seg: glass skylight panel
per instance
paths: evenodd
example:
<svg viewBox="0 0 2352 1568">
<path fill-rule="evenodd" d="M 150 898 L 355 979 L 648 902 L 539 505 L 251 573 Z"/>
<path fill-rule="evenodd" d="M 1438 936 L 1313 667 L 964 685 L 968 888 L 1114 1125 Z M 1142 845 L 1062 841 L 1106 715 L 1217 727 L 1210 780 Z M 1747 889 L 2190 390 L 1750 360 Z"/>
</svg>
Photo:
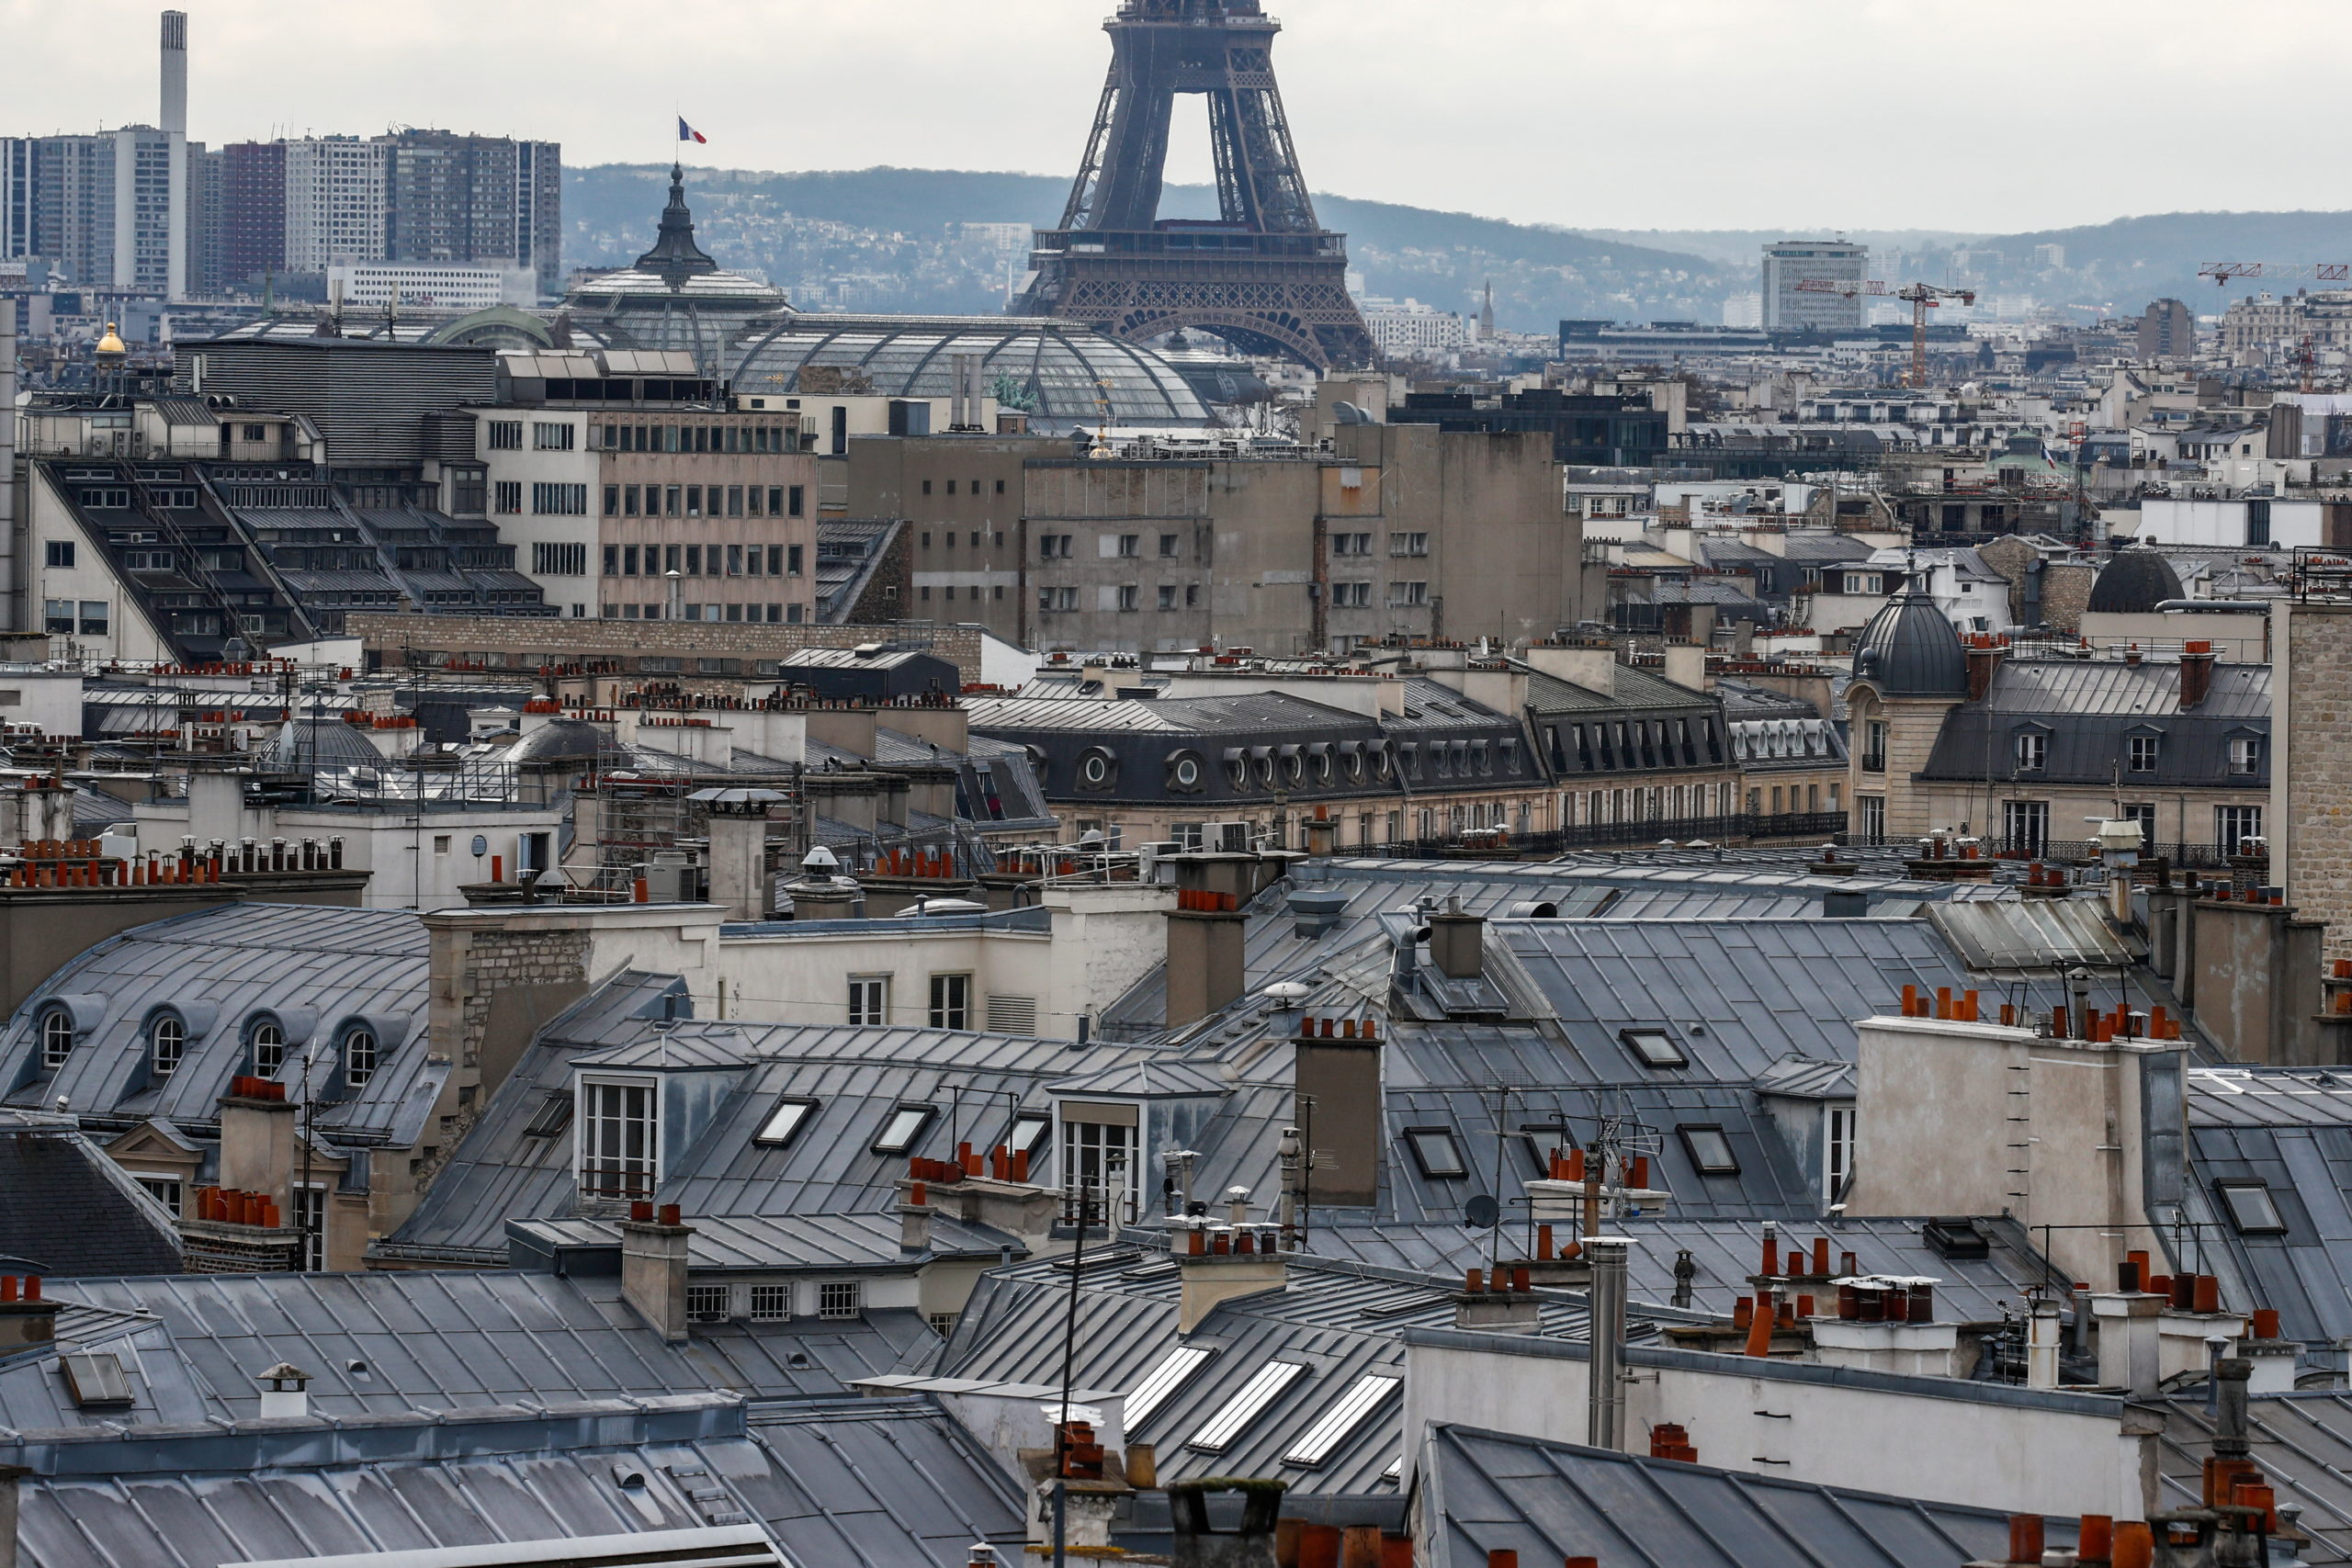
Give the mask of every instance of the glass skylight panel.
<svg viewBox="0 0 2352 1568">
<path fill-rule="evenodd" d="M 2266 1184 L 2258 1181 L 2219 1183 L 2217 1190 L 2237 1231 L 2245 1235 L 2274 1235 L 2285 1233 L 2288 1228 Z"/>
<path fill-rule="evenodd" d="M 1283 1459 L 1283 1464 L 1310 1467 L 1321 1466 L 1356 1429 L 1400 1387 L 1401 1380 L 1394 1376 L 1363 1375 Z"/>
<path fill-rule="evenodd" d="M 1658 1028 L 1629 1028 L 1621 1032 L 1621 1039 L 1645 1066 L 1653 1067 L 1676 1067 L 1687 1066 L 1687 1058 L 1668 1031 Z"/>
<path fill-rule="evenodd" d="M 572 1120 L 574 1101 L 571 1093 L 548 1095 L 523 1132 L 526 1137 L 552 1137 L 567 1130 Z"/>
<path fill-rule="evenodd" d="M 1028 1152 L 1034 1155 L 1051 1129 L 1052 1120 L 1048 1114 L 1036 1111 L 1023 1111 L 1015 1116 L 1008 1143 L 1012 1150 Z"/>
<path fill-rule="evenodd" d="M 1182 1346 L 1172 1349 L 1123 1401 L 1123 1418 L 1125 1428 L 1131 1432 L 1138 1427 L 1210 1358 L 1211 1352 L 1204 1348 Z"/>
<path fill-rule="evenodd" d="M 1272 1360 L 1259 1370 L 1239 1391 L 1188 1441 L 1187 1447 L 1202 1452 L 1221 1452 L 1307 1369 L 1301 1363 Z"/>
<path fill-rule="evenodd" d="M 933 1108 L 926 1106 L 899 1106 L 894 1111 L 872 1146 L 874 1152 L 883 1154 L 901 1154 L 913 1145 L 933 1115 Z"/>
<path fill-rule="evenodd" d="M 1468 1173 L 1452 1130 L 1444 1128 L 1409 1128 L 1403 1134 L 1424 1177 L 1434 1179 L 1462 1178 Z"/>
<path fill-rule="evenodd" d="M 1722 1126 L 1710 1125 L 1679 1125 L 1677 1130 L 1693 1163 L 1701 1173 L 1711 1175 L 1736 1175 L 1739 1169 L 1738 1163 Z"/>
<path fill-rule="evenodd" d="M 70 1394 L 78 1408 L 105 1405 L 128 1405 L 135 1400 L 118 1355 L 111 1353 L 68 1353 L 59 1357 L 60 1366 L 67 1380 Z"/>
<path fill-rule="evenodd" d="M 807 1119 L 816 1107 L 814 1101 L 794 1099 L 782 1100 L 775 1106 L 754 1135 L 753 1142 L 761 1145 L 779 1146 L 788 1144 L 797 1134 Z"/>
</svg>

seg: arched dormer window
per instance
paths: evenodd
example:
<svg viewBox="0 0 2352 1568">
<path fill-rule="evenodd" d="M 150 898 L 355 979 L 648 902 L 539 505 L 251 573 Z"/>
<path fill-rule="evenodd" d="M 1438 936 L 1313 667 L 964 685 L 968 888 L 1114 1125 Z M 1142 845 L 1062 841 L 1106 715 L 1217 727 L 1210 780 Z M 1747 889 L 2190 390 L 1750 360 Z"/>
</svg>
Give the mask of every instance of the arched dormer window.
<svg viewBox="0 0 2352 1568">
<path fill-rule="evenodd" d="M 64 1064 L 74 1045 L 74 1020 L 64 1008 L 52 1006 L 40 1014 L 40 1033 L 42 1063 L 45 1069 L 53 1071 Z"/>
</svg>

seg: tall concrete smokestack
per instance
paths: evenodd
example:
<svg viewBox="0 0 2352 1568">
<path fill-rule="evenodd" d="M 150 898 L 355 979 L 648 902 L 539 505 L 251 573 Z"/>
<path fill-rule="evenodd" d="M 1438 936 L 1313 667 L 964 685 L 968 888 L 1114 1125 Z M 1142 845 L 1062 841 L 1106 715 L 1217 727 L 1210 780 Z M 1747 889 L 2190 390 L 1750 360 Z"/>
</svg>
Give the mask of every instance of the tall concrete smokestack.
<svg viewBox="0 0 2352 1568">
<path fill-rule="evenodd" d="M 161 83 L 160 128 L 166 132 L 185 137 L 187 133 L 187 14 L 180 11 L 164 11 L 161 17 Z"/>
</svg>

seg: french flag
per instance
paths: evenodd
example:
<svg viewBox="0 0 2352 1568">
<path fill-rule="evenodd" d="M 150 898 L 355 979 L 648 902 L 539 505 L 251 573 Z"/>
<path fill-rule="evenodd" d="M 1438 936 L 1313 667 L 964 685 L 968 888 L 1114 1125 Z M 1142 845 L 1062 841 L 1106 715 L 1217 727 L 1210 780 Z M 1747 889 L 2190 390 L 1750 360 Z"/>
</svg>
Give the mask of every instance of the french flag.
<svg viewBox="0 0 2352 1568">
<path fill-rule="evenodd" d="M 707 138 L 702 133 L 693 128 L 681 117 L 678 120 L 678 140 L 682 142 L 690 141 L 696 143 L 707 143 Z"/>
</svg>

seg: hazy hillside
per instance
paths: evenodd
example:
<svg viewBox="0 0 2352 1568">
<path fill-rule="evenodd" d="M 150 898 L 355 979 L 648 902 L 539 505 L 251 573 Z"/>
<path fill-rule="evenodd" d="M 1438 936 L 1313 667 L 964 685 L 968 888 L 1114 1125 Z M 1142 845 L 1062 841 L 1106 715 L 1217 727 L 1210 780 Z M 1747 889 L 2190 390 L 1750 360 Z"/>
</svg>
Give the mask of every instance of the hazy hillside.
<svg viewBox="0 0 2352 1568">
<path fill-rule="evenodd" d="M 763 273 L 807 308 L 993 313 L 1023 264 L 1022 229 L 1057 221 L 1069 186 L 1061 175 L 876 168 L 852 172 L 693 171 L 689 186 L 704 245 L 726 265 Z M 1664 231 L 1589 234 L 1413 207 L 1318 195 L 1322 220 L 1348 234 L 1351 257 L 1369 291 L 1469 312 L 1490 277 L 1502 326 L 1548 333 L 1562 317 L 1718 321 L 1725 297 L 1757 288 L 1755 253 L 1765 231 Z M 2195 276 L 2199 265 L 2220 259 L 2306 262 L 2352 259 L 2352 212 L 2206 212 L 2133 217 L 2098 225 L 1975 238 L 1920 231 L 1849 231 L 1873 248 L 1871 275 L 1894 284 L 1917 279 L 1976 287 L 2004 314 L 2049 307 L 2074 320 L 2139 311 L 2154 298 L 2178 296 L 2201 313 L 2220 310 L 2250 286 L 2222 291 Z M 567 172 L 567 260 L 577 266 L 623 264 L 651 242 L 668 171 L 653 165 L 603 165 Z M 1164 209 L 1170 217 L 1214 216 L 1210 186 L 1170 186 Z M 1005 233 L 950 233 L 949 224 L 1013 225 Z M 2051 266 L 2041 246 L 2064 247 L 2064 265 Z"/>
<path fill-rule="evenodd" d="M 982 311 L 1001 308 L 1003 261 L 968 238 L 949 238 L 949 223 L 1049 224 L 1057 220 L 1069 186 L 1062 176 L 877 168 L 854 172 L 793 173 L 694 170 L 688 182 L 703 245 L 726 265 L 760 271 L 800 300 L 851 309 Z M 1316 197 L 1323 221 L 1349 234 L 1351 260 L 1372 291 L 1471 311 L 1487 278 L 1493 279 L 1498 322 L 1520 330 L 1549 332 L 1561 317 L 1714 318 L 1741 272 L 1698 256 L 1477 217 L 1325 195 Z M 651 242 L 668 171 L 653 165 L 603 165 L 567 172 L 567 260 L 574 265 L 610 265 L 628 261 Z M 1170 186 L 1164 210 L 1172 217 L 1213 216 L 1214 191 L 1199 186 Z"/>
</svg>

